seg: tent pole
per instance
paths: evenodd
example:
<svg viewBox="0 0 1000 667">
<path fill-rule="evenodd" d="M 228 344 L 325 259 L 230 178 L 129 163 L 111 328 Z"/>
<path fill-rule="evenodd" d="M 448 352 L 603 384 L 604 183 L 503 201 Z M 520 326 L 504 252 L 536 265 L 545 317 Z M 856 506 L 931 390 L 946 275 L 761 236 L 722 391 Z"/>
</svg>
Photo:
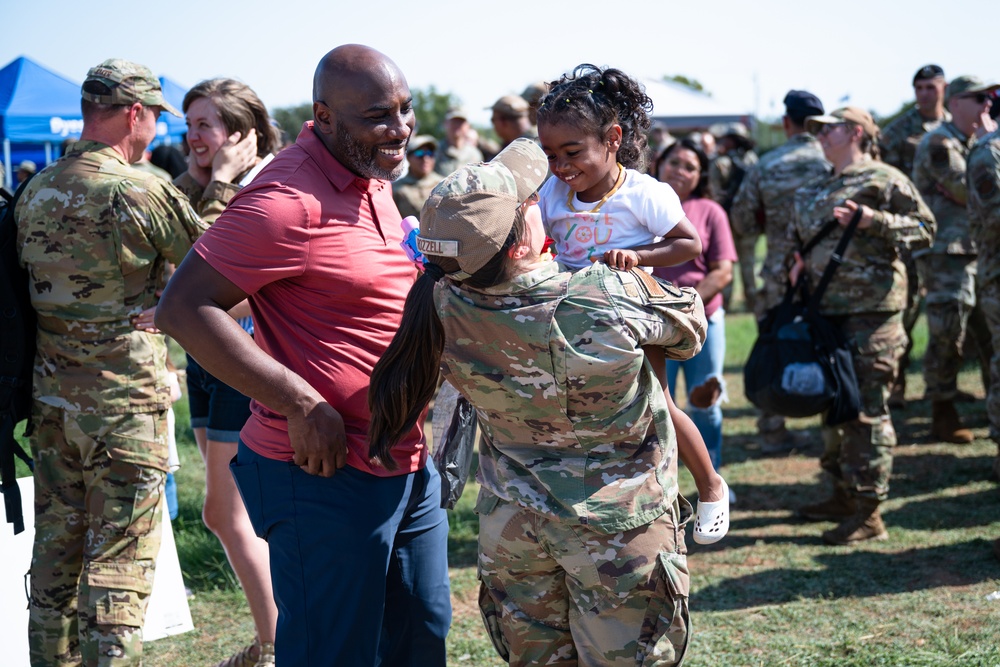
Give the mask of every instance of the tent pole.
<svg viewBox="0 0 1000 667">
<path fill-rule="evenodd" d="M 3 141 L 3 158 L 5 169 L 3 185 L 9 189 L 10 189 L 12 184 L 10 140 L 6 138 Z"/>
</svg>

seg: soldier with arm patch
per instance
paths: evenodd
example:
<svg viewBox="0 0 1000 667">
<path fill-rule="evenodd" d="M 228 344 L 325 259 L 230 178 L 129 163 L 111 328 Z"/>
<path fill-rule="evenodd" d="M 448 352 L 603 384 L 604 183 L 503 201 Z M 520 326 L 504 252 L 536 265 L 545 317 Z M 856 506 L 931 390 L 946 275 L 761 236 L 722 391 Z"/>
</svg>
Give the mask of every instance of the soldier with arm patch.
<svg viewBox="0 0 1000 667">
<path fill-rule="evenodd" d="M 746 238 L 764 234 L 767 242 L 767 253 L 760 273 L 763 284 L 756 297 L 755 314 L 760 321 L 769 309 L 780 303 L 788 285 L 787 262 L 795 247 L 792 227 L 795 193 L 806 185 L 830 173 L 830 167 L 816 138 L 805 130 L 806 117 L 824 114 L 824 109 L 819 99 L 807 91 L 791 90 L 784 99 L 786 111 L 782 124 L 788 141 L 764 155 L 758 164 L 750 168 L 735 198 L 730 215 L 734 236 Z M 782 415 L 763 413 L 758 417 L 757 425 L 761 440 L 761 451 L 766 454 L 785 452 L 798 446 L 798 441 L 787 429 Z"/>
<path fill-rule="evenodd" d="M 914 161 L 913 181 L 934 214 L 937 224 L 937 236 L 929 249 L 915 253 L 926 290 L 926 307 L 929 339 L 924 366 L 926 395 L 932 402 L 932 435 L 946 442 L 965 443 L 973 441 L 973 433 L 963 426 L 954 404 L 957 394 L 957 378 L 966 336 L 971 335 L 983 369 L 988 369 L 991 345 L 986 327 L 976 306 L 977 276 L 977 246 L 969 231 L 967 201 L 966 160 L 977 139 L 997 126 L 988 115 L 991 104 L 989 93 L 999 87 L 969 76 L 961 76 L 952 81 L 947 88 L 947 104 L 953 118 L 927 134 L 918 147 Z"/>
<path fill-rule="evenodd" d="M 1000 446 L 1000 129 L 979 140 L 969 154 L 967 172 L 969 225 L 971 234 L 977 245 L 978 255 L 977 277 L 979 290 L 978 299 L 992 337 L 992 354 L 990 370 L 991 383 L 988 388 L 987 407 L 990 423 L 990 437 Z M 993 475 L 1000 478 L 1000 453 L 993 463 Z"/>
<path fill-rule="evenodd" d="M 29 644 L 32 664 L 136 665 L 141 663 L 143 622 L 159 549 L 164 485 L 167 469 L 167 411 L 171 402 L 166 370 L 167 352 L 163 336 L 134 327 L 134 318 L 153 306 L 164 283 L 166 263 L 179 263 L 205 228 L 182 194 L 159 177 L 131 168 L 155 135 L 160 111 L 181 115 L 163 98 L 158 79 L 144 66 L 113 58 L 91 69 L 82 87 L 83 133 L 66 154 L 32 179 L 17 207 L 19 257 L 30 273 L 31 301 L 38 314 L 38 326 L 32 447 L 35 469 L 35 537 L 30 575 Z"/>
<path fill-rule="evenodd" d="M 545 177 L 548 162 L 536 143 L 518 138 L 489 164 L 464 167 L 439 184 L 422 210 L 419 246 L 429 263 L 411 291 L 399 332 L 373 372 L 369 400 L 372 409 L 371 454 L 383 461 L 435 390 L 439 363 L 447 379 L 476 407 L 483 433 L 480 449 L 479 543 L 480 607 L 490 637 L 499 655 L 515 667 L 558 663 L 620 666 L 681 664 L 690 638 L 688 599 L 690 587 L 681 521 L 689 505 L 678 493 L 676 432 L 667 415 L 666 399 L 641 346 L 664 345 L 669 358 L 688 358 L 699 351 L 705 336 L 704 310 L 695 292 L 663 284 L 637 270 L 618 272 L 599 262 L 571 274 L 541 255 L 545 235 L 534 193 Z"/>
</svg>

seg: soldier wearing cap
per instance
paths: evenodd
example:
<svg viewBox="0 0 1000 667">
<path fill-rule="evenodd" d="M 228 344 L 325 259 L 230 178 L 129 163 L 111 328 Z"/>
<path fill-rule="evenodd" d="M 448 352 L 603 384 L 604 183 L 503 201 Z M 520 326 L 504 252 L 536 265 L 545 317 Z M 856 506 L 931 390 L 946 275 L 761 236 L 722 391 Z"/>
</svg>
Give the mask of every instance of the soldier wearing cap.
<svg viewBox="0 0 1000 667">
<path fill-rule="evenodd" d="M 836 527 L 821 534 L 826 543 L 841 545 L 889 537 L 878 508 L 888 497 L 896 434 L 887 400 L 907 338 L 901 320 L 906 296 L 905 272 L 899 253 L 900 246 L 927 247 L 933 238 L 934 217 L 907 176 L 873 156 L 879 128 L 868 111 L 855 107 L 845 107 L 826 115 L 808 118 L 806 129 L 817 137 L 833 170 L 831 175 L 801 188 L 795 197 L 794 240 L 800 247 L 811 239 L 833 218 L 839 223 L 802 258 L 798 253 L 789 278 L 794 281 L 804 276 L 816 287 L 850 219 L 859 214 L 858 225 L 844 252 L 843 262 L 837 269 L 819 305 L 820 313 L 838 324 L 854 348 L 853 363 L 857 377 L 861 409 L 856 419 L 836 426 L 822 426 L 824 450 L 819 463 L 832 482 L 833 492 L 828 499 L 800 508 L 800 515 L 810 520 L 840 522 Z"/>
<path fill-rule="evenodd" d="M 738 122 L 722 124 L 709 128 L 710 133 L 716 138 L 718 155 L 710 164 L 709 172 L 710 196 L 721 205 L 729 215 L 736 194 L 748 169 L 758 162 L 758 155 L 753 151 L 754 143 L 745 124 Z M 747 235 L 740 235 L 734 227 L 733 235 L 736 246 L 746 308 L 753 313 L 755 309 L 756 284 L 755 275 L 755 254 L 756 242 L 760 232 L 754 229 Z M 727 300 L 731 291 L 727 289 L 725 293 Z"/>
<path fill-rule="evenodd" d="M 881 160 L 907 174 L 912 174 L 913 162 L 917 147 L 925 134 L 939 126 L 942 122 L 950 120 L 951 115 L 945 108 L 945 89 L 947 84 L 942 67 L 931 64 L 919 69 L 914 75 L 912 82 L 915 95 L 914 105 L 882 129 L 879 145 Z"/>
<path fill-rule="evenodd" d="M 167 411 L 171 404 L 164 336 L 135 322 L 141 313 L 147 321 L 165 283 L 167 263 L 180 263 L 205 228 L 183 195 L 166 181 L 131 167 L 155 136 L 160 111 L 181 115 L 164 98 L 158 80 L 146 66 L 112 58 L 91 69 L 82 86 L 83 133 L 64 156 L 32 178 L 16 209 L 20 259 L 30 272 L 31 300 L 39 319 L 31 445 L 34 459 L 35 537 L 30 576 L 29 643 L 32 664 L 139 665 L 142 652 L 142 627 L 160 544 L 164 483 L 168 468 Z"/>
<path fill-rule="evenodd" d="M 767 311 L 779 303 L 784 295 L 788 284 L 786 261 L 794 249 L 793 217 L 795 193 L 805 185 L 829 174 L 831 168 L 816 138 L 805 130 L 806 117 L 823 115 L 824 109 L 819 99 L 808 91 L 790 90 L 784 98 L 786 113 L 781 121 L 788 141 L 764 155 L 759 163 L 750 167 L 736 195 L 730 214 L 730 221 L 735 234 L 743 238 L 754 238 L 763 232 L 767 243 L 767 254 L 760 272 L 762 286 L 756 295 L 755 314 L 759 321 Z M 762 438 L 761 452 L 774 453 L 793 449 L 798 444 L 787 430 L 783 416 L 765 413 L 758 418 L 757 427 Z"/>
<path fill-rule="evenodd" d="M 969 231 L 966 159 L 975 141 L 998 127 L 989 115 L 992 92 L 999 86 L 971 76 L 960 76 L 949 83 L 946 93 L 946 103 L 952 117 L 927 134 L 918 146 L 914 161 L 913 181 L 934 213 L 937 223 L 937 235 L 931 248 L 916 254 L 922 281 L 926 288 L 926 308 L 929 338 L 924 364 L 926 395 L 932 402 L 932 435 L 946 442 L 967 443 L 973 440 L 973 433 L 963 426 L 954 404 L 957 394 L 957 379 L 965 337 L 970 334 L 978 352 L 986 386 L 988 386 L 990 349 L 989 335 L 980 312 L 976 311 L 977 271 L 977 246 Z"/>
<path fill-rule="evenodd" d="M 438 147 L 438 141 L 431 135 L 419 135 L 412 138 L 407 146 L 408 174 L 392 184 L 393 198 L 402 217 L 412 216 L 418 217 L 421 209 L 436 184 L 441 181 L 441 176 L 434 170 L 435 162 L 435 153 Z"/>
<path fill-rule="evenodd" d="M 445 138 L 439 145 L 435 157 L 435 170 L 444 177 L 464 165 L 484 161 L 483 153 L 478 146 L 478 133 L 474 130 L 469 122 L 467 113 L 460 107 L 452 107 L 446 112 L 444 124 Z"/>
<path fill-rule="evenodd" d="M 1000 447 L 1000 130 L 995 130 L 990 134 L 980 139 L 969 153 L 967 164 L 968 208 L 970 233 L 977 245 L 977 279 L 979 286 L 978 300 L 992 337 L 991 381 L 986 400 L 990 426 L 990 436 Z M 1000 480 L 1000 452 L 993 464 L 993 475 Z"/>
<path fill-rule="evenodd" d="M 529 104 L 529 119 L 532 126 L 537 128 L 537 114 L 538 106 L 541 100 L 549 92 L 549 84 L 544 81 L 539 81 L 527 85 L 520 95 Z"/>
<path fill-rule="evenodd" d="M 385 457 L 437 385 L 438 369 L 477 409 L 483 434 L 480 452 L 479 539 L 480 609 L 496 651 L 512 665 L 677 665 L 683 660 L 690 632 L 687 600 L 690 586 L 681 518 L 686 502 L 678 495 L 676 435 L 662 392 L 646 390 L 657 381 L 642 352 L 642 344 L 663 345 L 669 358 L 687 359 L 701 349 L 706 325 L 701 301 L 691 289 L 679 290 L 641 272 L 614 271 L 601 261 L 573 273 L 541 255 L 545 234 L 535 194 L 547 172 L 547 159 L 535 142 L 518 138 L 490 163 L 465 167 L 438 184 L 422 211 L 418 246 L 430 262 L 411 290 L 401 328 L 373 372 L 369 401 L 373 410 L 370 455 Z"/>
<path fill-rule="evenodd" d="M 537 128 L 531 124 L 529 113 L 530 109 L 529 103 L 521 97 L 516 95 L 505 95 L 498 99 L 490 109 L 492 110 L 491 122 L 501 142 L 502 147 L 505 147 L 517 138 L 524 137 L 537 140 Z"/>
<path fill-rule="evenodd" d="M 951 115 L 945 108 L 945 89 L 947 84 L 942 68 L 931 63 L 919 69 L 914 75 L 912 83 L 915 95 L 915 104 L 883 129 L 879 145 L 880 159 L 908 175 L 912 174 L 913 162 L 917 147 L 924 136 L 942 123 L 951 119 Z M 904 312 L 904 325 L 908 338 L 907 349 L 900 363 L 900 370 L 890 397 L 890 405 L 894 408 L 905 408 L 906 372 L 909 366 L 911 350 L 913 346 L 912 331 L 918 318 L 923 301 L 922 292 L 916 261 L 908 250 L 904 248 L 902 258 L 906 267 L 908 282 L 907 306 Z"/>
<path fill-rule="evenodd" d="M 16 170 L 16 176 L 17 184 L 23 183 L 26 180 L 33 176 L 37 170 L 37 165 L 32 160 L 23 160 L 18 166 Z"/>
</svg>

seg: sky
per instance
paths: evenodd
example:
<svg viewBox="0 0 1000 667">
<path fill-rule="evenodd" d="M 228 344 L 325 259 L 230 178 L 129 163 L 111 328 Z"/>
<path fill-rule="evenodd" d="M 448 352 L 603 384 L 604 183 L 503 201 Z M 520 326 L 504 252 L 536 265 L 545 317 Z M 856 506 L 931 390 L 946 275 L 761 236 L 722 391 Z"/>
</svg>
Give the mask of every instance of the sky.
<svg viewBox="0 0 1000 667">
<path fill-rule="evenodd" d="M 1000 23 L 1000 3 L 995 0 L 895 0 L 844 0 L 838 3 L 793 3 L 776 0 L 631 1 L 609 0 L 502 0 L 498 2 L 439 0 L 381 0 L 374 2 L 237 1 L 187 0 L 147 2 L 44 0 L 0 0 L 0 67 L 22 54 L 76 82 L 82 81 L 88 68 L 112 56 L 137 61 L 187 87 L 216 76 L 238 78 L 252 87 L 270 109 L 310 102 L 312 75 L 319 58 L 337 45 L 354 42 L 372 46 L 395 60 L 413 88 L 433 87 L 458 96 L 476 125 L 488 125 L 492 103 L 501 95 L 521 92 L 529 82 L 553 79 L 581 63 L 616 67 L 637 78 L 680 74 L 700 81 L 715 98 L 735 110 L 773 119 L 783 112 L 781 100 L 790 88 L 805 89 L 818 95 L 828 110 L 851 103 L 887 116 L 912 98 L 912 74 L 924 64 L 939 63 L 949 78 L 966 73 L 1000 81 L 1000 64 L 994 36 Z"/>
</svg>

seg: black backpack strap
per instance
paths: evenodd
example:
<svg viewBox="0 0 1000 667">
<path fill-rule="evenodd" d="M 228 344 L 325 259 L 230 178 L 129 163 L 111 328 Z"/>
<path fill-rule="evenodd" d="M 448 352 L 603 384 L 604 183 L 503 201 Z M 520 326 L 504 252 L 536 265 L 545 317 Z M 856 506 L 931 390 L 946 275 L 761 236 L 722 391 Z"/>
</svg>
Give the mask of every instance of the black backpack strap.
<svg viewBox="0 0 1000 667">
<path fill-rule="evenodd" d="M 800 248 L 800 253 L 803 257 L 809 253 L 821 240 L 827 236 L 839 225 L 834 217 L 825 223 L 823 227 Z"/>
<path fill-rule="evenodd" d="M 30 463 L 30 460 L 13 437 L 14 423 L 12 416 L 8 413 L 3 416 L 0 426 L 0 491 L 2 491 L 7 522 L 12 524 L 15 536 L 25 530 L 21 495 L 16 476 L 14 454 Z"/>
<path fill-rule="evenodd" d="M 834 272 L 843 262 L 843 254 L 860 221 L 863 214 L 863 206 L 859 205 L 844 231 L 827 265 L 815 290 L 811 295 L 809 304 L 811 309 L 818 311 L 820 302 L 824 293 L 832 279 Z M 836 223 L 836 219 L 830 222 Z"/>
<path fill-rule="evenodd" d="M 14 437 L 15 418 L 14 395 L 18 388 L 18 378 L 0 377 L 0 398 L 5 403 L 0 421 L 0 491 L 3 495 L 7 522 L 13 524 L 15 535 L 24 531 L 24 524 L 21 493 L 17 483 L 14 456 L 21 458 L 29 467 L 33 468 L 32 459 L 24 451 Z M 13 220 L 15 206 L 31 177 L 22 182 L 13 196 L 8 201 L 4 216 L 5 221 L 8 215 Z M 3 199 L 7 199 L 6 192 Z"/>
</svg>

